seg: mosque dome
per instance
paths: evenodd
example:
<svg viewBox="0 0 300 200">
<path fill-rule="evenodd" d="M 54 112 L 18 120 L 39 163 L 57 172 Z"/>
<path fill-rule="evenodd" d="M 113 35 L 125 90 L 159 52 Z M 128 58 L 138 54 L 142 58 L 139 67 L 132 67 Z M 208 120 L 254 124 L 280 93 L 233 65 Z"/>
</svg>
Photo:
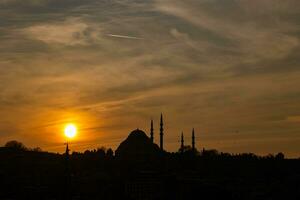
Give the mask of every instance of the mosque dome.
<svg viewBox="0 0 300 200">
<path fill-rule="evenodd" d="M 151 139 L 146 135 L 144 131 L 137 129 L 130 133 L 126 140 L 125 140 L 121 143 L 116 151 L 116 156 L 123 159 L 136 159 L 149 158 L 157 156 L 161 151 L 157 144 L 152 143 Z"/>
</svg>

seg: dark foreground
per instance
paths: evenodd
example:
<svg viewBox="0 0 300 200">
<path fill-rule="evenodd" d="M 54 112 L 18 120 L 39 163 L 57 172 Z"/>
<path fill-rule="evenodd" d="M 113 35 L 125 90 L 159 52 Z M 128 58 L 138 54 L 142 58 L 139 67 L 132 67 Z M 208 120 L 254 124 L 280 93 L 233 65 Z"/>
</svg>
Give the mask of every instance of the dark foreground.
<svg viewBox="0 0 300 200">
<path fill-rule="evenodd" d="M 196 155 L 189 153 L 179 153 L 173 154 L 165 153 L 155 158 L 121 159 L 113 156 L 112 152 L 102 150 L 87 152 L 83 154 L 73 153 L 67 163 L 65 155 L 54 154 L 34 151 L 22 151 L 6 148 L 0 148 L 0 199 L 129 199 L 133 200 L 138 199 L 168 199 L 172 200 L 187 199 L 249 199 L 253 200 L 264 199 L 300 199 L 300 159 L 285 159 L 280 156 L 274 157 L 270 156 L 261 158 L 251 154 L 236 155 L 220 154 L 213 151 L 206 151 Z"/>
</svg>

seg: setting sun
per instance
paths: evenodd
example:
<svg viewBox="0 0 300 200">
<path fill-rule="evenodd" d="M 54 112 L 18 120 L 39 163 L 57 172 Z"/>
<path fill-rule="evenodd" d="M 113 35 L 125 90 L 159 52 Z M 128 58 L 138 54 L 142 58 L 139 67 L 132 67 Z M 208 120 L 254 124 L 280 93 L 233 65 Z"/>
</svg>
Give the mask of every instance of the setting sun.
<svg viewBox="0 0 300 200">
<path fill-rule="evenodd" d="M 66 126 L 64 132 L 65 132 L 65 136 L 68 138 L 74 138 L 76 136 L 77 132 L 77 127 L 73 124 L 69 124 L 67 125 Z"/>
</svg>

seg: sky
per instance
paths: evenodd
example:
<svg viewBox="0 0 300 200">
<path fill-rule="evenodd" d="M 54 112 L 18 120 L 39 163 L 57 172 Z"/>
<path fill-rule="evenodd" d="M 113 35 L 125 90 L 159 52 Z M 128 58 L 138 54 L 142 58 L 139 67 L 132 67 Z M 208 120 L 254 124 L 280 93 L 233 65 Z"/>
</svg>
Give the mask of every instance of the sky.
<svg viewBox="0 0 300 200">
<path fill-rule="evenodd" d="M 77 151 L 104 146 L 116 149 L 132 130 L 140 128 L 148 134 L 150 129 L 150 120 L 154 119 L 155 129 L 155 142 L 159 143 L 159 117 L 162 112 L 165 120 L 165 146 L 167 151 L 178 151 L 180 136 L 184 131 L 187 145 L 191 143 L 191 130 L 195 127 L 198 149 L 207 148 L 232 153 L 251 152 L 261 155 L 272 153 L 283 152 L 289 157 L 300 157 L 300 0 L 117 0 L 0 0 L 0 147 L 10 140 L 19 140 L 29 147 L 39 146 L 44 150 L 52 152 L 62 152 L 64 148 L 63 126 L 68 123 L 75 123 L 78 127 L 78 135 L 71 143 L 71 149 Z"/>
</svg>

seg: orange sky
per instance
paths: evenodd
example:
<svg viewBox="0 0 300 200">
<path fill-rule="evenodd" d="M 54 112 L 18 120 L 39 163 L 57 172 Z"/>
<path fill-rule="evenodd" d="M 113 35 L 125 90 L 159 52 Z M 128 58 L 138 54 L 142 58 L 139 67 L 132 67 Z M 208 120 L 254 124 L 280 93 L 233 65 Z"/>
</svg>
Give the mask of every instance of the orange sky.
<svg viewBox="0 0 300 200">
<path fill-rule="evenodd" d="M 149 132 L 151 117 L 155 120 L 155 135 L 158 140 L 159 120 L 160 112 L 165 114 L 165 141 L 167 150 L 174 151 L 178 150 L 181 131 L 185 132 L 187 144 L 191 142 L 190 137 L 192 128 L 196 128 L 197 144 L 198 148 L 215 148 L 221 151 L 232 152 L 253 152 L 262 155 L 281 151 L 291 157 L 300 157 L 300 60 L 299 56 L 300 44 L 300 18 L 299 1 L 295 0 L 226 0 L 222 1 L 212 0 L 156 0 L 140 1 L 132 0 L 120 1 L 116 0 L 104 1 L 89 0 L 85 1 L 35 0 L 0 0 L 0 145 L 4 145 L 7 140 L 18 140 L 30 147 L 38 146 L 47 151 L 60 152 L 64 150 L 63 126 L 67 123 L 76 123 L 79 130 L 78 137 L 73 141 L 72 149 L 79 151 L 103 146 L 115 148 L 134 129 L 139 128 Z"/>
</svg>

